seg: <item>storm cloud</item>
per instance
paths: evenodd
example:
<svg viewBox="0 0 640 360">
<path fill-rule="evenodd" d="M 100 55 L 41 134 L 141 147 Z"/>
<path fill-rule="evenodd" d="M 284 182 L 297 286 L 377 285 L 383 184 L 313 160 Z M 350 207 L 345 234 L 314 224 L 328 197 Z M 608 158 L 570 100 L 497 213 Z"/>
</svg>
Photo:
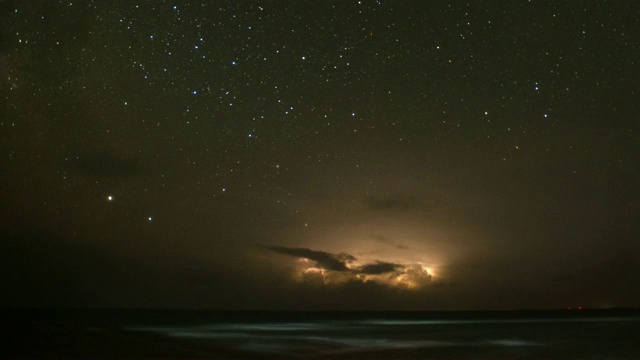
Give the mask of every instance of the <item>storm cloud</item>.
<svg viewBox="0 0 640 360">
<path fill-rule="evenodd" d="M 390 262 L 381 261 L 377 261 L 359 266 L 350 268 L 349 263 L 357 260 L 357 258 L 349 254 L 344 253 L 336 254 L 304 248 L 294 248 L 278 246 L 268 246 L 265 248 L 277 253 L 294 257 L 307 259 L 316 262 L 316 267 L 326 270 L 341 272 L 350 272 L 355 275 L 379 275 L 401 271 L 406 267 L 404 265 Z"/>
<path fill-rule="evenodd" d="M 306 248 L 293 248 L 277 246 L 268 246 L 267 248 L 270 250 L 280 254 L 301 258 L 305 258 L 316 262 L 318 267 L 327 270 L 345 272 L 352 270 L 346 266 L 346 262 L 356 260 L 353 256 L 346 254 L 333 254 L 325 252 L 313 250 Z"/>
<path fill-rule="evenodd" d="M 404 265 L 393 263 L 378 261 L 371 264 L 367 264 L 357 269 L 357 272 L 361 274 L 372 275 L 378 275 L 395 272 L 404 268 Z"/>
</svg>

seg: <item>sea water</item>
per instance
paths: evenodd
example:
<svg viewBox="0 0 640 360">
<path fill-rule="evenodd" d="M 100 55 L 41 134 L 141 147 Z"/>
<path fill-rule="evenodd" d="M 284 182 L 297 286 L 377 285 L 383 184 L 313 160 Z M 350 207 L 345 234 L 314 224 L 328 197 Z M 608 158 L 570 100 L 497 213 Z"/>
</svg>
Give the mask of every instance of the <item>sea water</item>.
<svg viewBox="0 0 640 360">
<path fill-rule="evenodd" d="M 419 359 L 444 358 L 640 358 L 640 312 L 631 310 L 595 310 L 503 312 L 277 312 L 126 310 L 72 310 L 66 311 L 20 311 L 23 322 L 14 326 L 14 333 L 4 325 L 5 338 L 14 338 L 13 344 L 6 356 L 49 356 L 54 357 L 97 356 L 192 357 L 215 358 L 384 358 Z"/>
</svg>

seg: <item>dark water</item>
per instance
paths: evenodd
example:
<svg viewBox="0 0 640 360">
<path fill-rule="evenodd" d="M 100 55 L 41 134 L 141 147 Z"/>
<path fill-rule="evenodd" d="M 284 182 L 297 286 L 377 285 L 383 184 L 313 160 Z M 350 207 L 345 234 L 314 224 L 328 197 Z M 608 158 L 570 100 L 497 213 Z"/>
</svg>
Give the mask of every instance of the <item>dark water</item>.
<svg viewBox="0 0 640 360">
<path fill-rule="evenodd" d="M 413 359 L 452 358 L 566 359 L 571 358 L 606 359 L 640 358 L 640 310 L 602 310 L 522 312 L 258 312 L 165 311 L 149 310 L 74 310 L 59 311 L 37 310 L 4 310 L 2 336 L 7 341 L 2 354 L 6 357 L 70 357 L 221 358 L 345 358 L 390 358 Z"/>
</svg>

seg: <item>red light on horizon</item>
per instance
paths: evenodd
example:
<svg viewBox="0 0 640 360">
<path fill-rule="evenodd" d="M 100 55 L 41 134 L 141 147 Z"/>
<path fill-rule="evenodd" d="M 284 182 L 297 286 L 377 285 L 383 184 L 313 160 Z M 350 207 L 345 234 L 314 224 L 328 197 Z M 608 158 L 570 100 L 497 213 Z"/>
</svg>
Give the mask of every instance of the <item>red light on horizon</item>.
<svg viewBox="0 0 640 360">
<path fill-rule="evenodd" d="M 578 306 L 578 310 L 582 310 L 582 306 Z"/>
</svg>

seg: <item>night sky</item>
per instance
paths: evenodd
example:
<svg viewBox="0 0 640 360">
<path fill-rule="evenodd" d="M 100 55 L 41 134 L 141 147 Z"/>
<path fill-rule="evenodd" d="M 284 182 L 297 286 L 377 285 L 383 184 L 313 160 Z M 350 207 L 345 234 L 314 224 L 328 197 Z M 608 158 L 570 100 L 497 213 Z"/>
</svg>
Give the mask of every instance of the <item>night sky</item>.
<svg viewBox="0 0 640 360">
<path fill-rule="evenodd" d="M 640 2 L 626 1 L 251 1 L 0 0 L 0 282 L 3 306 L 59 306 L 314 310 L 452 310 L 640 306 Z"/>
</svg>

